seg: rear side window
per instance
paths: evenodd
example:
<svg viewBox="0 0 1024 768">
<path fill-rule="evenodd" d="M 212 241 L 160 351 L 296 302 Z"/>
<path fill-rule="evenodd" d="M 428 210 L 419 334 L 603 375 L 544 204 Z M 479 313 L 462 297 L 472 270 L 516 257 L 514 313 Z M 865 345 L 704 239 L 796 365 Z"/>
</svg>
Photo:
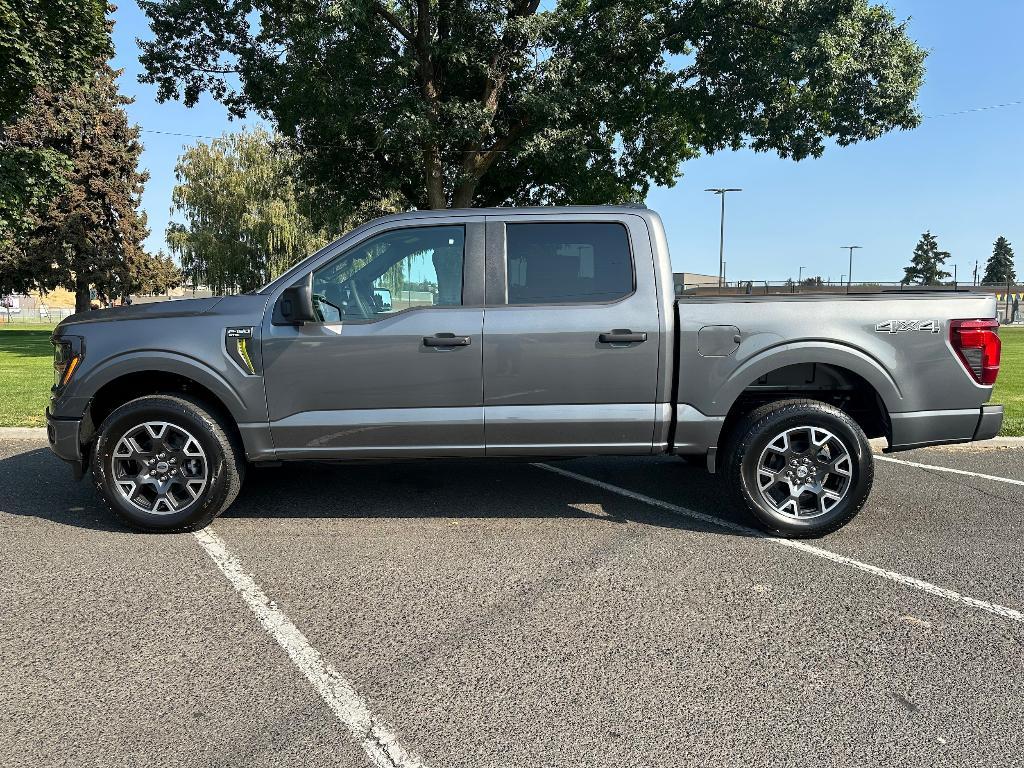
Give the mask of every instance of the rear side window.
<svg viewBox="0 0 1024 768">
<path fill-rule="evenodd" d="M 531 223 L 506 225 L 506 268 L 509 304 L 591 303 L 612 301 L 629 295 L 634 289 L 633 267 L 626 228 L 618 223 Z"/>
</svg>

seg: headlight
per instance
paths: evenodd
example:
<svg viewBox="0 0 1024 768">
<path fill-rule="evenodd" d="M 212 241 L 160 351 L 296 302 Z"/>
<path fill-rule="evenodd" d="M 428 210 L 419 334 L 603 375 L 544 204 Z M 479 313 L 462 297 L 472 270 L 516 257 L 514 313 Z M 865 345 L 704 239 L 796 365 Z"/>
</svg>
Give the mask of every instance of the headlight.
<svg viewBox="0 0 1024 768">
<path fill-rule="evenodd" d="M 53 338 L 54 352 L 53 364 L 54 372 L 54 381 L 53 390 L 59 390 L 68 384 L 81 362 L 84 352 L 84 346 L 80 337 L 72 337 Z"/>
</svg>

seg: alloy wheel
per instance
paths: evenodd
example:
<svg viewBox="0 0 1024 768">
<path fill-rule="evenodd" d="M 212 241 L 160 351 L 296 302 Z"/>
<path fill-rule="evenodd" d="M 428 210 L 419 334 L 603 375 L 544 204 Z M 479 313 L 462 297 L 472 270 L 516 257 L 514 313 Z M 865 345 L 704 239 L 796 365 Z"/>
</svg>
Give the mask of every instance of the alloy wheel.
<svg viewBox="0 0 1024 768">
<path fill-rule="evenodd" d="M 795 519 L 805 520 L 827 514 L 847 496 L 853 481 L 853 462 L 851 454 L 841 439 L 827 429 L 814 426 L 801 426 L 785 430 L 770 440 L 760 455 L 757 465 L 757 482 L 761 497 L 771 510 L 778 514 Z"/>
<path fill-rule="evenodd" d="M 197 439 L 181 426 L 163 421 L 148 421 L 129 430 L 119 439 L 111 458 L 112 478 L 122 497 L 137 509 L 150 514 L 177 514 L 188 508 L 199 499 L 206 487 L 209 477 L 209 466 L 206 455 Z"/>
</svg>

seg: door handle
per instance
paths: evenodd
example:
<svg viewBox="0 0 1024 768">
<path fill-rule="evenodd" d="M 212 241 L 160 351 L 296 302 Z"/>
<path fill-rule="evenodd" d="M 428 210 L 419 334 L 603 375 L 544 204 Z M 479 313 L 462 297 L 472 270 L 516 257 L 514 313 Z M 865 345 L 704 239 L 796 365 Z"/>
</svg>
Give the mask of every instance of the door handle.
<svg viewBox="0 0 1024 768">
<path fill-rule="evenodd" d="M 647 340 L 647 332 L 633 332 L 627 329 L 617 329 L 610 332 L 601 333 L 599 336 L 599 343 L 641 343 Z"/>
<path fill-rule="evenodd" d="M 444 347 L 467 346 L 471 344 L 471 336 L 457 336 L 451 333 L 439 333 L 432 336 L 423 337 L 423 344 L 428 347 Z"/>
</svg>

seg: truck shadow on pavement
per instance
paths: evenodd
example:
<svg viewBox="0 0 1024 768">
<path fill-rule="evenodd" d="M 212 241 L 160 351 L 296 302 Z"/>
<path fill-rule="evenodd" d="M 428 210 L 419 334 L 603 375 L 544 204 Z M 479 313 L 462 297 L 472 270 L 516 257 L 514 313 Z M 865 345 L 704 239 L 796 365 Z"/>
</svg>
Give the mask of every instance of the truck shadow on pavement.
<svg viewBox="0 0 1024 768">
<path fill-rule="evenodd" d="M 633 523 L 734 536 L 745 534 L 674 514 L 523 462 L 475 460 L 441 460 L 358 464 L 298 463 L 249 471 L 240 495 L 223 516 L 228 519 L 407 519 L 411 518 L 576 519 L 611 524 Z M 88 475 L 76 483 L 67 468 L 46 449 L 35 449 L 0 458 L 0 512 L 106 532 L 131 532 L 100 500 Z M 706 514 L 747 525 L 749 520 L 722 507 L 724 484 L 701 469 L 673 460 L 600 459 L 588 462 L 561 462 L 557 465 Z"/>
</svg>

